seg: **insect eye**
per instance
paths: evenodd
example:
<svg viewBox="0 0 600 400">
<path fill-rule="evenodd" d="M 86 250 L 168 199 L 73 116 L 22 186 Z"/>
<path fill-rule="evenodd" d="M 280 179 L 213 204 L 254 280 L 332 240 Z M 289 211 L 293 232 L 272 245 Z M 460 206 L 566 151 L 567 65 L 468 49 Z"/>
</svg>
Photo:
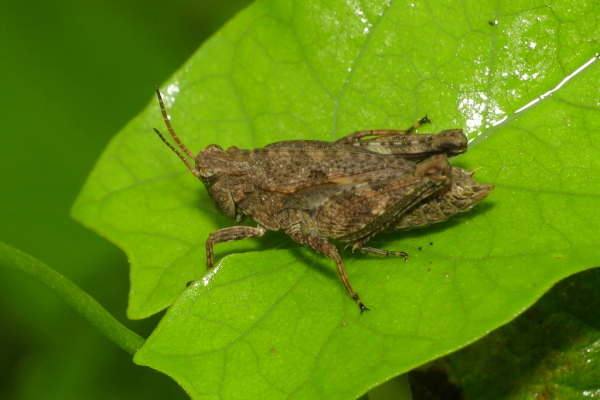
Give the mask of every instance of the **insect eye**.
<svg viewBox="0 0 600 400">
<path fill-rule="evenodd" d="M 206 147 L 205 150 L 211 151 L 215 151 L 215 150 L 219 151 L 223 151 L 222 147 L 216 144 L 211 144 Z"/>
<path fill-rule="evenodd" d="M 415 175 L 418 176 L 426 177 L 433 182 L 439 185 L 448 184 L 451 180 L 450 176 L 452 169 L 446 157 L 442 155 L 433 156 L 425 160 L 418 165 Z"/>
<path fill-rule="evenodd" d="M 432 166 L 424 172 L 424 175 L 430 176 L 437 175 L 441 175 L 443 172 L 444 171 L 437 166 Z"/>
<path fill-rule="evenodd" d="M 454 130 L 448 130 L 440 132 L 434 139 L 434 143 L 437 147 L 445 152 L 450 154 L 455 155 L 461 154 L 467 151 L 467 138 L 459 128 Z"/>
<path fill-rule="evenodd" d="M 202 181 L 207 185 L 211 185 L 215 183 L 218 179 L 218 176 L 213 168 L 208 168 L 197 165 L 196 169 L 197 168 L 199 172 L 199 176 Z"/>
</svg>

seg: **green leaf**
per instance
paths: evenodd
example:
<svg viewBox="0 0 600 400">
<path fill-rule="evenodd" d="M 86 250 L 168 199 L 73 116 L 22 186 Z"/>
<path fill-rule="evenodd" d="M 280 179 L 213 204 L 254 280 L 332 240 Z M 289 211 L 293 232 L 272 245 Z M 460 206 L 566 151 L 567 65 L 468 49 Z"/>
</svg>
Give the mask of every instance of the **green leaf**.
<svg viewBox="0 0 600 400">
<path fill-rule="evenodd" d="M 501 4 L 495 1 L 439 2 L 265 1 L 255 2 L 207 42 L 164 86 L 168 111 L 180 137 L 194 152 L 212 143 L 243 148 L 260 147 L 277 140 L 302 139 L 333 140 L 357 130 L 383 128 L 404 129 L 426 114 L 434 121 L 431 132 L 463 126 L 471 141 L 469 152 L 457 158 L 453 164 L 470 169 L 481 167 L 475 177 L 478 182 L 496 184 L 496 189 L 477 209 L 431 228 L 376 236 L 370 246 L 409 252 L 409 262 L 341 252 L 349 278 L 371 311 L 362 316 L 345 291 L 330 260 L 297 246 L 280 234 L 269 233 L 263 238 L 216 246 L 217 267 L 206 276 L 204 241 L 209 233 L 233 223 L 216 211 L 202 186 L 151 131 L 164 126 L 156 100 L 114 138 L 91 175 L 73 209 L 74 216 L 124 248 L 132 264 L 129 316 L 140 319 L 171 305 L 163 320 L 134 360 L 172 375 L 194 398 L 231 397 L 352 399 L 387 379 L 468 344 L 517 316 L 558 280 L 598 263 L 600 188 L 598 85 L 600 70 L 597 60 L 598 4 L 573 2 L 549 5 L 536 1 Z M 551 93 L 567 76 L 590 61 L 587 67 Z"/>
</svg>

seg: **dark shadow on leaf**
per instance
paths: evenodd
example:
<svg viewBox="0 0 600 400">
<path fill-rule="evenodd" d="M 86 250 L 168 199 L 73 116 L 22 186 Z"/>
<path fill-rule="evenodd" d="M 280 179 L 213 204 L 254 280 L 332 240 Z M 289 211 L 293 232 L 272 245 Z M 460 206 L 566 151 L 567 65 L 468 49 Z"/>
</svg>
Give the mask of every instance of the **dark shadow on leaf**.
<svg viewBox="0 0 600 400">
<path fill-rule="evenodd" d="M 400 230 L 392 232 L 385 232 L 379 233 L 372 239 L 368 242 L 367 246 L 393 251 L 407 251 L 401 247 L 403 243 L 408 243 L 409 240 L 417 241 L 425 239 L 423 245 L 430 242 L 428 236 L 435 235 L 447 230 L 451 232 L 452 229 L 458 225 L 465 223 L 477 215 L 487 213 L 496 205 L 491 202 L 480 204 L 478 206 L 466 213 L 457 214 L 446 221 L 421 228 L 417 228 L 409 230 Z M 408 248 L 414 248 L 416 244 L 407 245 Z M 401 242 L 400 247 L 395 243 Z"/>
<path fill-rule="evenodd" d="M 314 250 L 308 249 L 309 252 L 303 251 L 301 249 L 302 246 L 299 246 L 291 250 L 293 254 L 298 260 L 298 261 L 303 263 L 312 269 L 331 279 L 340 279 L 336 271 L 334 261 L 329 259 L 321 254 L 315 252 Z"/>
</svg>

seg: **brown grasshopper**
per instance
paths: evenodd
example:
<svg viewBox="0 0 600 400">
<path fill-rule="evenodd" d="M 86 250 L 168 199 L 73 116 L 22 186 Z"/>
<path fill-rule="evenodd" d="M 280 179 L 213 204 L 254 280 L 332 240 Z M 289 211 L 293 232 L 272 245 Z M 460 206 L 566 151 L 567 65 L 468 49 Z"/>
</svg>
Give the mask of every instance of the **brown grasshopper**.
<svg viewBox="0 0 600 400">
<path fill-rule="evenodd" d="M 154 128 L 158 135 L 179 157 L 193 174 L 203 182 L 216 208 L 240 222 L 250 215 L 258 226 L 232 226 L 210 233 L 206 243 L 208 270 L 214 266 L 213 244 L 263 236 L 267 230 L 282 230 L 294 240 L 334 260 L 339 274 L 348 292 L 363 312 L 368 309 L 350 284 L 337 248 L 326 239 L 332 239 L 346 243 L 354 250 L 384 256 L 407 256 L 405 252 L 384 250 L 364 246 L 376 233 L 422 227 L 446 220 L 457 213 L 470 210 L 493 190 L 493 185 L 479 185 L 471 179 L 474 172 L 451 166 L 447 158 L 467 151 L 467 139 L 460 129 L 447 130 L 436 134 L 409 134 L 418 126 L 429 121 L 426 117 L 407 130 L 375 130 L 359 131 L 332 142 L 309 140 L 281 141 L 253 150 L 243 150 L 233 146 L 225 151 L 216 144 L 209 145 L 196 156 L 182 143 L 171 126 L 160 92 L 156 89 L 162 115 L 170 134 L 180 149 L 196 162 L 194 166 Z"/>
</svg>

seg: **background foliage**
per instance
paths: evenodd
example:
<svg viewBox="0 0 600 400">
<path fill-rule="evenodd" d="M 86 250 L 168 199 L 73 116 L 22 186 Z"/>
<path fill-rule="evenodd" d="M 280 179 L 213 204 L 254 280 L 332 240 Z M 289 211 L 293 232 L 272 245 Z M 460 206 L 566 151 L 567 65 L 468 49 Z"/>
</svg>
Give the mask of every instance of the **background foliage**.
<svg viewBox="0 0 600 400">
<path fill-rule="evenodd" d="M 127 320 L 128 264 L 122 251 L 69 217 L 70 209 L 89 172 L 111 137 L 148 103 L 155 86 L 161 83 L 193 53 L 201 43 L 249 1 L 108 1 L 89 3 L 68 0 L 50 1 L 3 2 L 0 14 L 0 90 L 0 112 L 3 124 L 0 157 L 0 239 L 38 258 L 75 282 L 98 300 L 118 319 L 146 337 L 159 319 L 137 322 Z M 141 399 L 188 398 L 179 386 L 160 373 L 134 365 L 129 355 L 107 340 L 52 293 L 29 279 L 10 270 L 0 269 L 0 399 Z"/>
</svg>

